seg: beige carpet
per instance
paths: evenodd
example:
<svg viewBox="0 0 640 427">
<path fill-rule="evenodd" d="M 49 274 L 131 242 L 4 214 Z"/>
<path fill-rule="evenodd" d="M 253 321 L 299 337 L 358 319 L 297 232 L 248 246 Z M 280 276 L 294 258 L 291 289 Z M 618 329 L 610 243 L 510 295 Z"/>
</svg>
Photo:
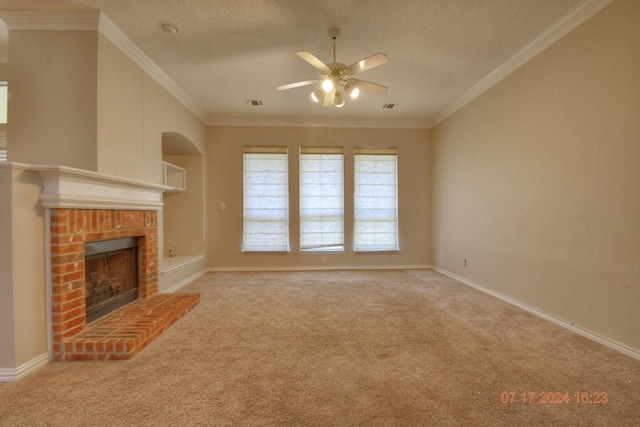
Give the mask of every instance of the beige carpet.
<svg viewBox="0 0 640 427">
<path fill-rule="evenodd" d="M 401 271 L 244 273 L 209 273 L 183 289 L 201 291 L 201 303 L 132 360 L 105 362 L 54 362 L 17 383 L 0 385 L 0 426 L 172 426 L 179 425 L 248 426 L 276 425 L 351 426 L 524 426 L 637 426 L 640 420 L 640 362 L 623 355 L 429 270 Z M 575 392 L 606 393 L 607 403 L 576 403 Z M 542 392 L 568 392 L 568 403 L 538 403 Z M 534 403 L 520 403 L 522 391 L 535 393 Z M 517 392 L 512 403 L 501 403 L 501 392 Z M 594 396 L 604 401 L 604 394 Z"/>
</svg>

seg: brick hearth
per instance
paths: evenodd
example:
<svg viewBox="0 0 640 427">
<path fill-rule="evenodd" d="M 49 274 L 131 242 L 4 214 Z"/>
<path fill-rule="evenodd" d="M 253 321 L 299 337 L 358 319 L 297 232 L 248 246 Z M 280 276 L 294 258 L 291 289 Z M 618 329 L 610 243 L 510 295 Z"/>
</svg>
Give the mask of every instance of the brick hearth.
<svg viewBox="0 0 640 427">
<path fill-rule="evenodd" d="M 157 294 L 149 298 L 139 300 L 109 314 L 88 325 L 85 330 L 74 336 L 63 340 L 65 360 L 117 360 L 130 359 L 145 347 L 198 303 L 200 296 L 198 292 L 180 292 L 168 294 Z"/>
<path fill-rule="evenodd" d="M 139 300 L 107 316 L 111 321 L 116 322 L 113 315 L 127 313 L 141 314 L 141 310 L 121 311 L 132 307 L 146 307 L 141 302 L 158 294 L 158 218 L 156 210 L 122 210 L 51 208 L 50 219 L 51 250 L 52 320 L 53 355 L 55 360 L 98 359 L 93 343 L 104 344 L 100 353 L 102 359 L 123 358 L 125 352 L 131 357 L 167 326 L 191 308 L 197 301 L 177 315 L 169 311 L 160 309 L 152 311 L 155 321 L 140 320 L 150 331 L 149 335 L 133 337 L 135 345 L 120 336 L 114 341 L 114 328 L 103 329 L 103 336 L 96 336 L 97 330 L 94 325 L 101 321 L 86 325 L 85 276 L 84 242 L 128 237 L 138 237 L 139 262 Z M 94 355 L 90 357 L 82 357 L 83 352 Z M 123 353 L 123 347 L 126 343 L 128 349 Z M 106 338 L 111 335 L 111 340 L 99 341 Z M 128 331 L 121 328 L 120 333 Z M 158 313 L 165 313 L 165 318 Z M 136 323 L 130 319 L 128 323 Z M 87 340 L 91 333 L 91 339 Z"/>
</svg>

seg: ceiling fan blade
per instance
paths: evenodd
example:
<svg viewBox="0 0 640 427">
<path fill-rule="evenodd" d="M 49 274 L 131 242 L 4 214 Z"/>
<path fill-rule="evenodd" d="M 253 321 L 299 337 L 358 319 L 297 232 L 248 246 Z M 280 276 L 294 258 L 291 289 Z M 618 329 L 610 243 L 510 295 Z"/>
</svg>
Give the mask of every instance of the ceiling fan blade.
<svg viewBox="0 0 640 427">
<path fill-rule="evenodd" d="M 331 91 L 331 92 L 325 94 L 323 105 L 324 106 L 331 106 L 335 104 L 335 91 Z"/>
<path fill-rule="evenodd" d="M 370 82 L 356 79 L 350 79 L 351 83 L 362 91 L 365 91 L 375 93 L 384 93 L 387 91 L 387 87 L 385 86 Z"/>
<path fill-rule="evenodd" d="M 329 72 L 330 68 L 315 56 L 309 52 L 305 51 L 299 51 L 295 54 L 304 60 L 320 71 L 325 72 Z"/>
<path fill-rule="evenodd" d="M 377 53 L 369 57 L 361 60 L 347 67 L 345 71 L 352 75 L 372 68 L 386 63 L 388 62 L 388 56 L 382 53 Z"/>
<path fill-rule="evenodd" d="M 308 81 L 303 81 L 282 85 L 277 87 L 277 90 L 285 90 L 299 87 L 306 86 L 321 82 L 321 80 L 306 80 Z"/>
</svg>

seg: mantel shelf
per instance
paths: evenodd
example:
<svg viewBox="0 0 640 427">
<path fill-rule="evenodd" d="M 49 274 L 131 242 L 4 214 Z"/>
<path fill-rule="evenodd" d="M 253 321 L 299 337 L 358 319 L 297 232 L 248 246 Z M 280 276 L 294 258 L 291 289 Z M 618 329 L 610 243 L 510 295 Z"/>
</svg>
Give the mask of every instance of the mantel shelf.
<svg viewBox="0 0 640 427">
<path fill-rule="evenodd" d="M 157 209 L 163 206 L 162 193 L 172 189 L 168 186 L 138 181 L 65 166 L 33 165 L 28 168 L 40 174 L 44 182 L 44 189 L 40 197 L 43 207 L 50 208 L 110 209 Z"/>
</svg>

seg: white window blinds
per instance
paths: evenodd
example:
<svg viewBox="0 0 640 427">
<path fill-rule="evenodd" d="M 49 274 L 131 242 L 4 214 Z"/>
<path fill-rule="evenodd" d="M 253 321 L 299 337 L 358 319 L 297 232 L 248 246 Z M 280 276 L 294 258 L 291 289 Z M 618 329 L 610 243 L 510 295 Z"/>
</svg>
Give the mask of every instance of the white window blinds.
<svg viewBox="0 0 640 427">
<path fill-rule="evenodd" d="M 326 147 L 300 147 L 300 180 L 299 184 L 300 210 L 300 247 L 302 251 L 344 251 L 344 165 L 342 148 Z"/>
<path fill-rule="evenodd" d="M 0 124 L 6 124 L 7 122 L 8 95 L 8 87 L 6 81 L 0 81 Z"/>
<path fill-rule="evenodd" d="M 243 251 L 289 251 L 288 220 L 288 159 L 286 147 L 244 147 L 243 160 L 243 176 L 244 180 L 243 195 Z"/>
<path fill-rule="evenodd" d="M 398 240 L 397 170 L 397 148 L 356 148 L 354 154 L 354 185 L 354 251 L 394 251 L 399 249 Z"/>
</svg>

